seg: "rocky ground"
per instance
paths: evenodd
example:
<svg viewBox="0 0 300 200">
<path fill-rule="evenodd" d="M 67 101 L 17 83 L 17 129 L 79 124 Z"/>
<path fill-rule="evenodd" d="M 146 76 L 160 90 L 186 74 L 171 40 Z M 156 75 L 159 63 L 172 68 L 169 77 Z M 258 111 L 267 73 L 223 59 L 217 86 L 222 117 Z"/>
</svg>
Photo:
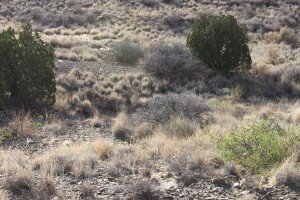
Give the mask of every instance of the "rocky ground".
<svg viewBox="0 0 300 200">
<path fill-rule="evenodd" d="M 200 171 L 188 176 L 184 181 L 176 175 L 167 171 L 163 166 L 158 170 L 142 176 L 140 174 L 130 173 L 128 175 L 119 177 L 111 177 L 104 173 L 106 166 L 101 161 L 93 171 L 93 176 L 87 179 L 82 179 L 70 175 L 58 176 L 53 179 L 54 184 L 59 193 L 52 199 L 123 199 L 138 187 L 134 181 L 142 181 L 142 184 L 151 184 L 156 194 L 154 197 L 150 192 L 148 196 L 137 197 L 138 199 L 201 199 L 218 200 L 233 199 L 250 200 L 254 199 L 291 200 L 295 200 L 300 199 L 300 191 L 294 190 L 288 187 L 284 186 L 273 187 L 268 185 L 268 181 L 264 181 L 263 178 L 251 177 L 240 178 L 233 176 L 219 177 L 215 174 L 208 174 Z M 33 158 L 41 155 L 48 150 L 62 146 L 71 146 L 74 144 L 90 142 L 100 138 L 105 138 L 113 142 L 116 145 L 123 143 L 112 138 L 111 127 L 114 118 L 110 116 L 105 116 L 91 127 L 89 120 L 70 120 L 66 119 L 64 122 L 66 128 L 63 133 L 55 133 L 52 129 L 51 124 L 46 124 L 42 127 L 37 129 L 31 138 L 25 138 L 14 141 L 8 141 L 1 143 L 0 149 L 21 150 L 27 155 Z M 67 61 L 57 61 L 57 66 L 55 70 L 56 74 L 66 73 L 74 67 L 82 67 L 79 69 L 93 71 L 95 74 L 104 75 L 120 71 L 118 67 L 101 67 L 101 63 L 82 63 Z M 43 180 L 42 175 L 36 170 L 36 180 Z M 136 71 L 136 68 L 127 67 L 123 69 L 126 72 Z M 262 179 L 259 186 L 256 185 L 258 181 L 253 179 Z M 10 199 L 19 199 L 16 195 Z M 193 179 L 192 184 L 189 184 L 189 179 Z M 6 178 L 0 176 L 1 182 Z M 90 190 L 94 194 L 89 194 Z M 88 189 L 93 187 L 93 190 Z"/>
<path fill-rule="evenodd" d="M 254 199 L 291 200 L 295 200 L 300 199 L 300 192 L 285 186 L 276 187 L 272 187 L 265 185 L 260 189 L 248 185 L 253 184 L 251 179 L 244 178 L 239 180 L 234 177 L 219 178 L 214 176 L 205 176 L 198 178 L 195 182 L 190 185 L 177 181 L 178 177 L 171 173 L 165 172 L 164 168 L 161 168 L 161 171 L 154 172 L 147 176 L 143 177 L 144 180 L 151 181 L 156 187 L 157 194 L 159 199 L 194 199 L 221 200 L 233 199 L 250 200 Z M 53 199 L 123 199 L 132 189 L 131 181 L 140 179 L 139 174 L 133 174 L 117 178 L 104 175 L 103 170 L 106 166 L 96 168 L 92 178 L 83 180 L 70 176 L 59 176 L 54 179 L 55 185 L 61 194 Z M 30 138 L 9 142 L 1 143 L 1 149 L 18 149 L 33 157 L 43 153 L 48 149 L 57 147 L 62 145 L 69 146 L 76 143 L 93 141 L 95 139 L 104 137 L 113 140 L 110 131 L 110 123 L 107 121 L 102 123 L 97 127 L 87 127 L 83 122 L 78 122 L 71 127 L 67 134 L 61 135 L 53 134 L 44 127 L 38 130 L 34 136 Z M 86 192 L 83 188 L 83 183 L 95 188 L 93 197 L 90 196 L 86 197 Z M 43 179 L 37 172 L 36 176 L 37 180 Z M 145 196 L 144 199 L 152 199 Z M 10 199 L 17 199 L 17 197 L 13 197 Z M 200 174 L 193 174 L 196 177 Z M 115 141 L 116 145 L 119 142 Z"/>
</svg>

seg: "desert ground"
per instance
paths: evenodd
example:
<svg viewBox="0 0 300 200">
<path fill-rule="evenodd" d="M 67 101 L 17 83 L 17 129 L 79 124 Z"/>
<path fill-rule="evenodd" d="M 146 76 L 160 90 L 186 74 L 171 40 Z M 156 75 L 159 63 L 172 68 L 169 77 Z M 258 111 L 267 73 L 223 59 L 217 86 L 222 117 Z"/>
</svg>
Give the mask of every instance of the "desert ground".
<svg viewBox="0 0 300 200">
<path fill-rule="evenodd" d="M 139 199 L 291 199 L 300 199 L 300 23 L 300 0 L 132 0 L 1 0 L 0 5 L 0 31 L 12 27 L 18 34 L 22 23 L 31 23 L 34 30 L 40 34 L 42 39 L 55 48 L 56 65 L 54 71 L 56 79 L 56 101 L 51 110 L 39 115 L 33 113 L 10 110 L 0 110 L 0 199 Z M 179 58 L 183 64 L 190 63 L 201 66 L 189 53 L 185 42 L 194 21 L 201 15 L 215 15 L 232 14 L 239 22 L 247 26 L 252 64 L 251 69 L 243 73 L 219 74 L 204 68 L 194 77 L 175 79 L 176 73 L 171 71 L 167 78 L 157 77 L 146 71 L 153 65 L 168 65 L 170 60 L 184 52 L 184 56 Z M 158 54 L 158 49 L 164 49 L 166 54 Z"/>
</svg>

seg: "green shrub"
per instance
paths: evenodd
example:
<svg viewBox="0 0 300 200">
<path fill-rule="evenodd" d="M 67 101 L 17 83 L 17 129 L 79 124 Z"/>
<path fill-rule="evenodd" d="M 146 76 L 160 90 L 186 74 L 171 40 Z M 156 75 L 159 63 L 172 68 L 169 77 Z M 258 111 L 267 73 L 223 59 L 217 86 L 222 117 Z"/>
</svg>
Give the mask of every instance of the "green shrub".
<svg viewBox="0 0 300 200">
<path fill-rule="evenodd" d="M 44 107 L 48 108 L 54 104 L 55 100 L 55 80 L 53 70 L 55 65 L 54 60 L 54 50 L 50 45 L 42 41 L 40 37 L 37 33 L 33 34 L 31 26 L 28 24 L 23 26 L 23 29 L 20 33 L 18 39 L 15 36 L 14 31 L 10 28 L 0 33 L 0 72 L 1 76 L 0 87 L 0 94 L 1 100 L 5 102 L 3 104 L 0 100 L 0 106 L 6 104 L 8 100 L 10 104 L 17 107 L 32 108 L 37 108 Z"/>
<path fill-rule="evenodd" d="M 2 129 L 1 127 L 0 132 L 0 143 L 6 140 L 14 139 L 15 137 L 12 132 L 13 131 L 6 129 Z"/>
<path fill-rule="evenodd" d="M 241 70 L 245 70 L 250 68 L 252 62 L 248 46 L 247 29 L 245 25 L 240 25 L 234 17 L 229 15 L 223 15 L 219 16 L 202 16 L 194 22 L 192 28 L 192 32 L 188 35 L 187 40 L 187 46 L 191 49 L 193 54 L 203 62 L 205 66 L 217 72 L 224 72 Z"/>
<path fill-rule="evenodd" d="M 260 173 L 275 166 L 283 161 L 290 153 L 290 152 L 286 145 L 283 141 L 283 137 L 287 137 L 288 133 L 286 131 L 270 120 L 262 120 L 250 125 L 243 129 L 232 132 L 225 138 L 220 143 L 219 147 L 227 161 L 233 160 L 249 169 L 255 173 Z"/>
</svg>

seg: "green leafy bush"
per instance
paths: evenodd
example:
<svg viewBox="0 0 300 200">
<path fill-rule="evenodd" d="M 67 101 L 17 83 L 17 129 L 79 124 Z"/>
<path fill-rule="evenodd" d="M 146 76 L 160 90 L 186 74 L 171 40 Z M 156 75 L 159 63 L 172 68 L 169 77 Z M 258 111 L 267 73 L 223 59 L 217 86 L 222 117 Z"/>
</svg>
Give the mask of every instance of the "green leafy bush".
<svg viewBox="0 0 300 200">
<path fill-rule="evenodd" d="M 194 22 L 192 28 L 192 32 L 188 35 L 187 40 L 187 46 L 191 49 L 193 54 L 203 62 L 205 66 L 217 72 L 224 72 L 241 70 L 245 70 L 250 68 L 252 62 L 248 46 L 247 29 L 245 25 L 240 25 L 234 17 L 229 15 L 222 15 L 218 16 L 202 16 Z"/>
<path fill-rule="evenodd" d="M 246 167 L 255 173 L 260 173 L 275 166 L 283 161 L 290 153 L 289 149 L 287 147 L 287 143 L 284 143 L 283 137 L 287 137 L 289 133 L 270 120 L 262 120 L 250 125 L 243 129 L 235 131 L 231 133 L 225 138 L 220 143 L 219 147 L 223 154 L 226 160 L 233 160 L 242 165 Z"/>
<path fill-rule="evenodd" d="M 6 140 L 14 139 L 15 137 L 12 132 L 11 130 L 0 128 L 0 143 Z"/>
<path fill-rule="evenodd" d="M 27 24 L 28 25 L 23 25 L 23 29 L 20 33 L 17 39 L 14 32 L 11 28 L 0 33 L 0 72 L 1 76 L 0 87 L 0 94 L 1 100 L 0 106 L 5 106 L 9 104 L 17 107 L 32 108 L 49 107 L 53 105 L 55 101 L 55 79 L 53 69 L 55 65 L 54 60 L 54 50 L 50 45 L 42 41 L 38 33 L 33 34 L 31 25 Z"/>
</svg>

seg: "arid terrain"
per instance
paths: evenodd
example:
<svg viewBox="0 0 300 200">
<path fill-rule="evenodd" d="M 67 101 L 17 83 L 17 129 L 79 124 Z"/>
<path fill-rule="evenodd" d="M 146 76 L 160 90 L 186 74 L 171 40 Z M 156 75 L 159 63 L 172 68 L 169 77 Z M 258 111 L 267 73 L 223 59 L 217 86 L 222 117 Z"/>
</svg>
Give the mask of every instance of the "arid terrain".
<svg viewBox="0 0 300 200">
<path fill-rule="evenodd" d="M 0 5 L 0 31 L 12 27 L 18 34 L 22 23 L 31 23 L 34 30 L 40 34 L 42 39 L 55 48 L 56 64 L 54 72 L 56 79 L 56 102 L 52 109 L 39 114 L 6 110 L 0 111 L 0 199 L 40 199 L 193 199 L 300 199 L 300 0 L 100 0 L 1 0 Z M 202 67 L 200 73 L 192 77 L 175 79 L 176 73 L 171 71 L 167 79 L 146 72 L 152 65 L 168 65 L 171 59 L 192 65 L 202 66 L 190 53 L 185 42 L 195 20 L 201 15 L 229 14 L 247 26 L 252 64 L 251 70 L 241 73 L 219 74 Z M 166 54 L 158 53 L 161 48 Z"/>
</svg>

